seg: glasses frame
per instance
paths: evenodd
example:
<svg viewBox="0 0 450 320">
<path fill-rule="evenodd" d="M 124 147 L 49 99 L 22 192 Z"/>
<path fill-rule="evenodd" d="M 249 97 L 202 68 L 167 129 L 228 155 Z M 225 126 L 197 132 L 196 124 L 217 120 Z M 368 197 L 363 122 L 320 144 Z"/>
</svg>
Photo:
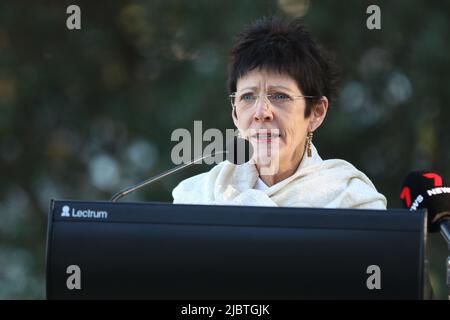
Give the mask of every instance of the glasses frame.
<svg viewBox="0 0 450 320">
<path fill-rule="evenodd" d="M 266 99 L 270 105 L 274 106 L 270 100 L 269 101 L 269 97 L 274 95 L 276 94 L 259 94 L 257 98 L 256 98 L 253 106 L 256 105 L 257 102 L 259 98 L 263 95 Z M 292 100 L 296 100 L 300 98 L 317 98 L 317 96 L 303 95 L 292 95 L 294 96 L 289 95 L 289 96 Z M 229 96 L 231 105 L 233 109 L 237 109 L 234 103 L 233 104 L 233 99 L 237 97 L 237 95 L 238 91 L 234 92 L 232 92 Z"/>
</svg>

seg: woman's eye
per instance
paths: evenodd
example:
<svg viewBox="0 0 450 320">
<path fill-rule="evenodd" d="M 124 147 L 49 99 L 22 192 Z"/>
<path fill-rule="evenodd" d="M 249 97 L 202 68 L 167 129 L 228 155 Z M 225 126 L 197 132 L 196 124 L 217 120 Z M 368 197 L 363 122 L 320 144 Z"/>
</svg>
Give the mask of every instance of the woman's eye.
<svg viewBox="0 0 450 320">
<path fill-rule="evenodd" d="M 253 94 L 248 93 L 250 94 L 245 94 L 241 96 L 240 100 L 243 101 L 249 101 L 253 100 Z"/>
<path fill-rule="evenodd" d="M 278 100 L 284 100 L 289 99 L 289 96 L 285 94 L 281 93 L 276 93 L 272 95 L 271 95 L 273 99 Z"/>
</svg>

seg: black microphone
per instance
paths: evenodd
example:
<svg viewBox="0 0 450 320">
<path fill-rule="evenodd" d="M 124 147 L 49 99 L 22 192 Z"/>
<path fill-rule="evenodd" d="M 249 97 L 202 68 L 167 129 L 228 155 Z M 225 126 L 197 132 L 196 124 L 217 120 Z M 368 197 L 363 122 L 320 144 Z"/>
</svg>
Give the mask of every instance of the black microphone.
<svg viewBox="0 0 450 320">
<path fill-rule="evenodd" d="M 440 229 L 442 235 L 450 247 L 450 188 L 448 183 L 438 173 L 427 171 L 413 171 L 407 176 L 403 182 L 400 198 L 404 207 L 414 211 L 420 208 L 426 208 L 428 212 L 428 228 L 429 232 L 436 232 Z"/>
<path fill-rule="evenodd" d="M 183 164 L 159 174 L 135 185 L 127 188 L 114 194 L 110 201 L 115 202 L 121 198 L 125 196 L 165 177 L 190 166 L 206 158 L 214 157 L 215 155 L 224 154 L 227 160 L 237 165 L 243 164 L 247 162 L 252 158 L 253 154 L 253 148 L 251 143 L 246 139 L 241 138 L 237 137 L 233 137 L 233 140 L 229 141 L 224 149 L 225 150 L 215 152 L 193 159 L 187 163 Z"/>
</svg>

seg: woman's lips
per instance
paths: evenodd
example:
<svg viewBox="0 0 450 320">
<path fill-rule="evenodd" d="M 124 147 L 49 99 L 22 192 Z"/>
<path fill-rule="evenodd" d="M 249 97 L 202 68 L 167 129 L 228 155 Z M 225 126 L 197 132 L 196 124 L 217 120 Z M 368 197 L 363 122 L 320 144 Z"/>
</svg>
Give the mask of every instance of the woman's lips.
<svg viewBox="0 0 450 320">
<path fill-rule="evenodd" d="M 251 137 L 251 138 L 256 139 L 257 142 L 260 143 L 271 143 L 273 139 L 275 139 L 280 138 L 280 134 L 273 134 L 267 133 L 269 134 L 263 133 L 265 134 L 256 134 Z"/>
</svg>

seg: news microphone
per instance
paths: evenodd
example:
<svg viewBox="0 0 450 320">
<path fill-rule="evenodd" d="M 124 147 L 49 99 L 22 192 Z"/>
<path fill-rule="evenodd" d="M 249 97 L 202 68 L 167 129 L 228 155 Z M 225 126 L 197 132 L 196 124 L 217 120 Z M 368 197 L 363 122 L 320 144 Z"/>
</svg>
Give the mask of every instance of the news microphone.
<svg viewBox="0 0 450 320">
<path fill-rule="evenodd" d="M 210 158 L 224 153 L 227 160 L 237 165 L 243 164 L 249 161 L 253 155 L 253 148 L 250 142 L 246 139 L 235 137 L 229 142 L 228 142 L 223 150 L 215 152 L 193 159 L 187 163 L 180 165 L 157 175 L 135 185 L 127 188 L 114 194 L 110 201 L 115 202 L 121 198 L 126 196 L 133 192 L 138 190 L 165 177 L 188 167 L 206 158 Z"/>
<path fill-rule="evenodd" d="M 442 235 L 450 247 L 450 188 L 448 183 L 438 173 L 427 171 L 413 171 L 407 175 L 403 182 L 400 198 L 404 207 L 414 211 L 420 208 L 426 208 L 428 212 L 428 228 L 429 232 L 436 232 L 440 229 Z"/>
</svg>

